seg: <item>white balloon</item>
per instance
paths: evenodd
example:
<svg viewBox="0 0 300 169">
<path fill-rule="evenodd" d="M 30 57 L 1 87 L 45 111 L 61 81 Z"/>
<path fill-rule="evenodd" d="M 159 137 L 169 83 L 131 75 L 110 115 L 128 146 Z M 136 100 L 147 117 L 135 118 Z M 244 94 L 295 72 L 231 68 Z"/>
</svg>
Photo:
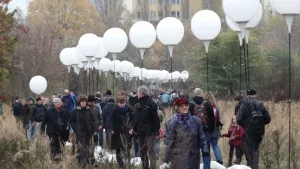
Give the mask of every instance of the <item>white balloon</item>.
<svg viewBox="0 0 300 169">
<path fill-rule="evenodd" d="M 118 28 L 109 28 L 104 34 L 103 38 L 104 46 L 107 50 L 108 52 L 113 53 L 121 53 L 126 47 L 128 42 L 128 38 L 126 34 L 122 29 Z"/>
<path fill-rule="evenodd" d="M 270 2 L 272 6 L 276 11 L 277 12 L 281 14 L 300 14 L 300 0 L 270 0 Z"/>
<path fill-rule="evenodd" d="M 159 80 L 160 78 L 160 80 L 164 80 L 168 78 L 169 72 L 165 70 L 162 70 L 160 76 Z"/>
<path fill-rule="evenodd" d="M 201 10 L 194 15 L 191 22 L 191 28 L 194 35 L 200 40 L 212 40 L 217 37 L 221 30 L 221 20 L 219 16 L 214 12 L 210 10 Z"/>
<path fill-rule="evenodd" d="M 77 59 L 81 62 L 87 62 L 88 61 L 86 57 L 81 54 L 78 48 L 78 45 L 76 48 L 76 55 Z"/>
<path fill-rule="evenodd" d="M 259 8 L 260 1 L 258 0 L 223 0 L 223 9 L 225 13 L 232 21 L 237 22 L 249 22 L 255 15 L 258 12 Z"/>
<path fill-rule="evenodd" d="M 84 34 L 79 40 L 78 44 L 78 48 L 81 54 L 86 57 L 87 56 L 92 57 L 96 56 L 99 52 L 100 47 L 101 49 L 101 44 L 100 44 L 98 39 L 99 37 L 94 34 L 90 33 L 86 33 L 88 34 Z"/>
<path fill-rule="evenodd" d="M 108 52 L 104 46 L 103 42 L 103 38 L 102 37 L 98 37 L 97 39 L 97 43 L 99 43 L 99 47 L 101 48 L 98 49 L 98 53 L 95 57 L 96 59 L 100 59 L 105 57 L 108 53 Z"/>
<path fill-rule="evenodd" d="M 257 26 L 258 25 L 262 18 L 263 12 L 262 6 L 260 3 L 259 8 L 259 10 L 252 20 L 250 20 L 246 26 L 246 28 L 253 28 Z M 299 1 L 300 3 L 300 0 Z"/>
<path fill-rule="evenodd" d="M 142 73 L 142 78 L 141 75 L 139 75 L 139 79 L 144 80 L 147 76 L 148 78 L 148 70 L 144 68 L 141 69 Z"/>
<path fill-rule="evenodd" d="M 151 23 L 144 21 L 138 21 L 140 22 L 136 22 L 131 28 L 129 32 L 129 35 L 131 43 L 137 48 L 140 49 L 150 48 L 154 43 L 156 39 L 156 31 L 154 27 Z"/>
<path fill-rule="evenodd" d="M 77 65 L 81 62 L 77 59 L 76 52 L 77 54 L 77 47 L 72 47 L 71 49 L 70 47 L 70 52 L 68 54 L 68 58 L 67 58 L 69 61 L 70 65 Z"/>
<path fill-rule="evenodd" d="M 35 76 L 33 77 L 32 77 L 29 83 L 30 90 L 34 93 L 38 95 L 39 95 L 45 92 L 47 88 L 47 80 L 42 76 Z"/>
<path fill-rule="evenodd" d="M 175 78 L 175 80 L 180 78 L 180 74 L 181 76 L 180 72 L 176 71 L 172 73 L 172 79 L 174 80 Z"/>
<path fill-rule="evenodd" d="M 133 77 L 137 77 L 141 76 L 141 68 L 138 67 L 134 67 L 134 72 L 133 70 L 132 74 Z"/>
<path fill-rule="evenodd" d="M 102 58 L 99 63 L 98 69 L 104 72 L 107 72 L 111 70 L 112 64 L 111 66 L 112 62 L 112 61 L 107 58 Z"/>
<path fill-rule="evenodd" d="M 236 32 L 240 32 L 241 31 L 237 23 L 233 21 L 226 15 L 226 22 L 229 28 L 234 31 Z"/>
<path fill-rule="evenodd" d="M 183 71 L 180 76 L 180 78 L 184 80 L 184 81 L 188 79 L 189 77 L 189 73 L 187 71 Z"/>
<path fill-rule="evenodd" d="M 71 65 L 69 59 L 68 60 L 69 55 L 68 57 L 69 54 L 70 56 L 71 48 L 64 48 L 60 53 L 60 60 L 64 65 L 69 66 Z"/>
<path fill-rule="evenodd" d="M 160 42 L 167 46 L 172 46 L 176 45 L 182 41 L 184 34 L 184 27 L 181 21 L 176 18 L 172 17 L 168 17 L 163 19 L 158 23 L 157 28 L 157 36 Z"/>
<path fill-rule="evenodd" d="M 126 61 L 122 61 L 121 63 L 122 67 L 120 72 L 122 73 L 131 74 L 129 73 L 133 72 L 134 68 L 134 65 L 132 63 L 125 60 Z"/>
<path fill-rule="evenodd" d="M 113 62 L 112 60 L 111 67 L 111 71 L 114 72 L 118 73 L 119 72 L 122 70 L 122 65 L 120 61 L 118 60 L 114 60 Z"/>
</svg>

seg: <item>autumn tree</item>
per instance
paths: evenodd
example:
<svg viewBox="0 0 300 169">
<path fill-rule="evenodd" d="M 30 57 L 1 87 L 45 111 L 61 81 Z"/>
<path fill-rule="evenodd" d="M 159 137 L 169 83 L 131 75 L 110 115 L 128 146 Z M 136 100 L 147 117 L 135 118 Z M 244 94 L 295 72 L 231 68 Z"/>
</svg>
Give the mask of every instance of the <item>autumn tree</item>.
<svg viewBox="0 0 300 169">
<path fill-rule="evenodd" d="M 14 17 L 15 11 L 11 12 L 9 12 L 7 7 L 6 5 L 10 2 L 7 0 L 4 0 L 0 1 L 1 6 L 0 7 L 0 90 L 4 90 L 5 84 L 8 84 L 8 79 L 10 72 L 11 64 L 10 66 L 10 61 L 14 46 L 18 38 L 13 35 L 11 35 L 11 33 L 15 25 L 15 22 Z"/>
<path fill-rule="evenodd" d="M 59 56 L 60 52 L 63 48 L 76 46 L 80 37 L 85 33 L 94 33 L 100 36 L 103 32 L 104 28 L 101 24 L 101 18 L 91 3 L 85 0 L 56 0 L 52 1 L 44 0 L 35 0 L 30 3 L 26 25 L 28 32 L 20 36 L 19 42 L 14 52 L 16 69 L 16 73 L 14 77 L 9 80 L 16 85 L 10 87 L 10 91 L 21 96 L 28 96 L 30 93 L 28 86 L 29 80 L 36 75 L 42 75 L 48 80 L 48 92 L 59 92 L 68 87 L 68 76 L 66 67 L 60 63 Z M 74 75 L 73 86 L 79 81 Z"/>
</svg>

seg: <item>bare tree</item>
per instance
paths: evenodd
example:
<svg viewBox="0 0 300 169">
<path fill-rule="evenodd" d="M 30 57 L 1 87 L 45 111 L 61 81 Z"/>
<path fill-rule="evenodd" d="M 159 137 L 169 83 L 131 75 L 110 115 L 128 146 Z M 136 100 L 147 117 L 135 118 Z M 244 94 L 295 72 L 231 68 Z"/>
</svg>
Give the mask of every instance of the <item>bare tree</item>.
<svg viewBox="0 0 300 169">
<path fill-rule="evenodd" d="M 187 20 L 190 19 L 190 1 L 188 0 L 182 0 L 181 2 L 181 6 L 182 10 L 181 8 L 182 13 L 181 16 L 183 20 Z"/>
</svg>

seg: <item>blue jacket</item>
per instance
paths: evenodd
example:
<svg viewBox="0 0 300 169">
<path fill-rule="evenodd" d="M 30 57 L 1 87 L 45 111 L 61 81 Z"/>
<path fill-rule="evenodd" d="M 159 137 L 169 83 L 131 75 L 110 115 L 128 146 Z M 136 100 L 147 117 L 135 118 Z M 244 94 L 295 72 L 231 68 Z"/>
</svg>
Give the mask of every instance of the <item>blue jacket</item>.
<svg viewBox="0 0 300 169">
<path fill-rule="evenodd" d="M 170 96 L 169 95 L 165 93 L 166 94 L 161 95 L 161 99 L 162 103 L 169 103 L 170 101 Z"/>
<path fill-rule="evenodd" d="M 75 99 L 72 95 L 68 94 L 68 96 L 63 96 L 62 101 L 64 103 L 64 107 L 66 108 L 68 112 L 73 112 L 76 108 L 76 103 Z"/>
<path fill-rule="evenodd" d="M 165 135 L 164 139 L 166 147 L 165 148 L 165 155 L 163 160 L 167 163 L 171 162 L 171 169 L 198 169 L 200 165 L 200 148 L 204 152 L 209 152 L 207 142 L 204 134 L 202 128 L 201 120 L 197 117 L 193 116 L 190 116 L 189 121 L 190 126 L 186 130 L 181 122 L 179 123 L 176 116 L 172 116 L 166 123 L 165 128 Z"/>
</svg>

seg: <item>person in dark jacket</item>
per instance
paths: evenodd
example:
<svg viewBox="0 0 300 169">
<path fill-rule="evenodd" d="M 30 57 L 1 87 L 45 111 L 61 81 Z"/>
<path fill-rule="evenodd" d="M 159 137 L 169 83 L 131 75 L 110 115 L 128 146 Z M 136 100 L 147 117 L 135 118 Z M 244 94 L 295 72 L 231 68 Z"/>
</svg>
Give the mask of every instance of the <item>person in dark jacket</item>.
<svg viewBox="0 0 300 169">
<path fill-rule="evenodd" d="M 22 102 L 22 112 L 20 117 L 23 125 L 23 127 L 26 131 L 28 128 L 29 122 L 31 111 L 28 105 L 29 104 L 27 104 L 25 99 L 22 99 L 21 104 Z"/>
<path fill-rule="evenodd" d="M 138 138 L 139 137 L 135 134 L 134 133 L 133 139 L 134 143 L 134 147 L 135 157 L 139 157 L 140 156 L 139 153 L 139 146 L 138 141 L 139 143 Z M 133 93 L 129 95 L 129 103 L 133 108 L 137 102 L 138 104 L 138 96 L 136 94 L 138 93 L 134 92 L 131 92 Z"/>
<path fill-rule="evenodd" d="M 46 132 L 51 141 L 50 145 L 51 153 L 51 157 L 53 158 L 59 154 L 62 153 L 62 145 L 65 139 L 65 135 L 69 132 L 69 124 L 66 112 L 65 111 L 62 107 L 62 103 L 61 99 L 57 98 L 56 97 L 53 101 L 54 107 L 49 108 L 46 113 L 45 117 L 42 124 L 42 128 L 48 127 L 47 128 Z"/>
<path fill-rule="evenodd" d="M 41 128 L 41 123 L 43 122 L 46 112 L 46 108 L 42 103 L 42 99 L 40 98 L 38 98 L 36 99 L 37 103 L 33 108 L 30 117 L 30 121 L 28 131 L 28 139 L 30 142 L 33 138 L 34 133 L 38 132 L 39 133 L 43 132 L 44 128 Z"/>
<path fill-rule="evenodd" d="M 79 163 L 85 166 L 88 164 L 89 160 L 89 144 L 93 134 L 93 131 L 95 131 L 94 126 L 92 113 L 90 108 L 87 107 L 87 98 L 82 96 L 81 96 L 78 102 L 78 106 L 75 110 L 71 115 L 70 124 L 76 134 L 76 138 L 79 152 L 79 156 L 77 158 Z"/>
<path fill-rule="evenodd" d="M 158 109 L 156 104 L 150 97 L 150 93 L 149 89 L 145 86 L 142 86 L 138 88 L 138 94 L 139 102 L 135 105 L 134 110 L 134 130 L 137 134 L 139 137 L 139 146 L 141 154 L 141 159 L 143 164 L 143 169 L 148 169 L 149 167 L 149 159 L 150 161 L 150 169 L 156 169 L 156 156 L 154 143 L 156 135 L 157 136 L 159 136 L 160 125 L 160 121 L 157 113 L 157 109 Z M 148 155 L 149 153 L 149 157 L 148 159 Z"/>
<path fill-rule="evenodd" d="M 243 139 L 243 144 L 246 148 L 245 153 L 247 157 L 247 165 L 253 169 L 258 169 L 259 157 L 259 146 L 263 138 L 265 130 L 265 125 L 269 124 L 271 122 L 271 118 L 269 113 L 261 102 L 257 100 L 257 92 L 252 89 L 247 91 L 247 101 L 244 101 L 240 107 L 236 117 L 237 121 L 238 124 L 244 129 L 245 133 Z M 253 121 L 252 117 L 257 118 Z M 255 116 L 252 115 L 255 113 Z"/>
<path fill-rule="evenodd" d="M 112 119 L 113 109 L 114 109 L 116 105 L 115 104 L 115 99 L 112 97 L 108 99 L 108 102 L 104 108 L 103 113 L 103 122 L 106 134 L 106 143 L 107 145 L 111 145 L 111 133 Z"/>
<path fill-rule="evenodd" d="M 202 151 L 202 155 L 204 163 L 204 169 L 210 169 L 210 167 L 205 161 L 210 156 L 207 141 L 202 129 L 201 121 L 198 117 L 190 115 L 189 110 L 189 104 L 187 99 L 179 98 L 174 103 L 175 109 L 177 113 L 176 115 L 168 119 L 165 125 L 165 152 L 163 160 L 166 164 L 167 163 L 171 162 L 171 169 L 199 169 L 200 163 L 200 148 Z"/>
<path fill-rule="evenodd" d="M 20 97 L 16 97 L 15 102 L 13 104 L 13 114 L 15 117 L 18 122 L 20 119 L 21 114 L 22 112 L 22 108 L 21 101 Z"/>
<path fill-rule="evenodd" d="M 133 92 L 133 93 L 129 95 L 129 103 L 133 108 L 137 102 L 138 104 L 138 95 L 137 97 L 136 92 Z"/>
<path fill-rule="evenodd" d="M 108 99 L 112 97 L 112 92 L 109 90 L 107 90 L 105 95 L 102 99 L 102 100 L 100 104 L 101 108 L 104 109 L 104 108 L 108 102 Z"/>
<path fill-rule="evenodd" d="M 68 92 L 70 91 L 66 89 L 64 92 L 64 96 L 62 98 L 63 105 L 67 110 L 68 114 L 69 113 L 74 111 L 76 107 L 76 101 L 74 97 L 75 96 L 73 96 Z"/>
<path fill-rule="evenodd" d="M 234 100 L 237 102 L 237 106 L 236 104 L 235 109 L 234 115 L 237 115 L 238 110 L 239 112 L 240 107 L 244 101 L 246 101 L 242 95 L 237 95 Z"/>
<path fill-rule="evenodd" d="M 211 137 L 215 127 L 215 120 L 214 111 L 212 105 L 207 101 L 203 99 L 204 94 L 202 90 L 200 88 L 196 88 L 194 91 L 194 94 L 195 96 L 192 100 L 189 105 L 189 110 L 191 114 L 192 115 L 196 115 L 194 111 L 195 106 L 204 104 L 205 111 L 207 115 L 208 120 L 208 124 L 202 127 L 203 131 L 205 135 L 208 147 L 210 150 L 211 141 Z M 210 163 L 210 159 L 207 158 L 205 159 L 206 160 L 208 160 L 203 162 L 208 164 L 206 165 L 209 165 L 208 168 L 210 168 Z"/>
<path fill-rule="evenodd" d="M 117 104 L 113 110 L 112 115 L 112 131 L 111 148 L 116 150 L 116 156 L 118 164 L 120 169 L 125 169 L 126 166 L 130 164 L 130 150 L 132 146 L 132 140 L 133 128 L 132 130 L 133 122 L 133 111 L 131 107 L 132 106 L 126 105 L 126 100 L 125 96 L 119 96 L 117 99 Z M 129 163 L 126 165 L 126 162 L 124 165 L 124 161 Z M 124 155 L 126 156 L 121 156 Z"/>
</svg>

